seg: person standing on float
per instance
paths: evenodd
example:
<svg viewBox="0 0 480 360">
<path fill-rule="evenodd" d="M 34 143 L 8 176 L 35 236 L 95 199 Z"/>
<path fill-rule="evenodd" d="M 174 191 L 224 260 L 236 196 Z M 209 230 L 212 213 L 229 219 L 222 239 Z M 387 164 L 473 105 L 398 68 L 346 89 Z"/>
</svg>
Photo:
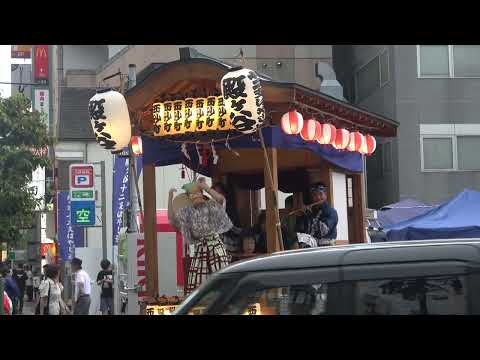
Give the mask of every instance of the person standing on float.
<svg viewBox="0 0 480 360">
<path fill-rule="evenodd" d="M 174 194 L 177 189 L 171 189 L 169 193 L 168 210 L 169 223 L 177 230 L 181 232 L 184 242 L 189 250 L 191 259 L 187 275 L 186 295 L 192 292 L 208 279 L 211 275 L 229 264 L 229 259 L 220 235 L 230 230 L 233 226 L 223 206 L 225 200 L 223 196 L 208 186 L 202 178 L 195 182 L 186 184 L 182 187 L 186 192 L 188 199 L 186 205 L 177 210 L 174 209 Z M 213 198 L 206 200 L 202 191 L 206 192 Z"/>
</svg>

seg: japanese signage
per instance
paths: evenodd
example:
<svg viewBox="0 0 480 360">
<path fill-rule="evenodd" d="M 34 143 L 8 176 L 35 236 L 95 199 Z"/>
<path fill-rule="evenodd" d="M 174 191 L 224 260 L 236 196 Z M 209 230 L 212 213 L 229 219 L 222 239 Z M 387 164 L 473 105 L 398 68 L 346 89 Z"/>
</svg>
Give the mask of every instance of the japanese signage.
<svg viewBox="0 0 480 360">
<path fill-rule="evenodd" d="M 30 185 L 33 189 L 36 200 L 40 200 L 40 203 L 38 205 L 37 210 L 38 210 L 42 209 L 44 205 L 45 187 L 45 168 L 39 167 L 33 172 L 32 173 L 32 180 L 30 184 Z"/>
<path fill-rule="evenodd" d="M 31 57 L 31 53 L 32 45 L 12 45 L 11 52 L 11 58 L 16 59 L 28 59 Z"/>
<path fill-rule="evenodd" d="M 75 247 L 84 247 L 84 230 L 78 227 L 73 227 L 71 220 L 70 196 L 68 191 L 59 191 L 57 197 L 57 213 L 58 235 L 58 242 L 60 261 L 71 261 L 75 255 Z"/>
<path fill-rule="evenodd" d="M 229 113 L 226 109 L 223 97 L 219 96 L 211 96 L 206 98 L 188 98 L 184 100 L 168 101 L 161 103 L 154 103 L 152 108 L 154 123 L 154 132 L 155 136 L 167 136 L 178 135 L 188 133 L 195 133 L 211 131 L 228 131 L 234 129 Z"/>
<path fill-rule="evenodd" d="M 47 89 L 35 89 L 34 92 L 34 99 L 33 106 L 34 110 L 39 112 L 41 114 L 41 118 L 44 123 L 47 127 L 48 130 L 49 124 L 49 90 Z"/>
<path fill-rule="evenodd" d="M 36 45 L 34 48 L 34 55 L 33 59 L 34 67 L 34 76 L 35 82 L 42 84 L 48 84 L 49 68 L 48 45 Z"/>
<path fill-rule="evenodd" d="M 113 228 L 112 226 L 113 240 L 113 246 L 118 245 L 120 230 L 123 225 L 123 217 L 125 209 L 129 208 L 129 158 L 121 157 L 116 155 L 114 162 L 113 191 L 112 200 Z"/>
<path fill-rule="evenodd" d="M 94 167 L 90 164 L 72 164 L 70 167 L 70 190 L 71 212 L 71 217 L 72 225 L 79 226 L 95 226 L 95 200 L 94 177 Z"/>
<path fill-rule="evenodd" d="M 146 308 L 146 315 L 170 315 L 175 311 L 178 306 L 179 305 L 168 305 L 164 306 L 152 305 L 148 305 Z"/>
</svg>

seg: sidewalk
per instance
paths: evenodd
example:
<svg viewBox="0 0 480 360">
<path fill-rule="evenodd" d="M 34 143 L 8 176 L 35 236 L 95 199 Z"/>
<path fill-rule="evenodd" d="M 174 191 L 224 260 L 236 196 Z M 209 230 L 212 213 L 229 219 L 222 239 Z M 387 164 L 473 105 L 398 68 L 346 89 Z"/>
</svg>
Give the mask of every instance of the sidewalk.
<svg viewBox="0 0 480 360">
<path fill-rule="evenodd" d="M 23 310 L 23 314 L 21 315 L 34 315 L 35 311 L 35 303 L 33 302 L 29 302 L 25 301 L 24 303 Z"/>
</svg>

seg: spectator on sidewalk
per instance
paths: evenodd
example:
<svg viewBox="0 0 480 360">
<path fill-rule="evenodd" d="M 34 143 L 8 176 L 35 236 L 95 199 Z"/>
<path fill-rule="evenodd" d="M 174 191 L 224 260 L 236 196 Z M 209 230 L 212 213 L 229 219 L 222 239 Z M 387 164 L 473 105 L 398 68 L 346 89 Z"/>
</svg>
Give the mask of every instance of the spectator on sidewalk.
<svg viewBox="0 0 480 360">
<path fill-rule="evenodd" d="M 28 302 L 32 302 L 33 300 L 33 275 L 31 266 L 27 266 L 26 271 L 27 276 L 26 285 L 26 291 Z"/>
<path fill-rule="evenodd" d="M 101 288 L 101 301 L 100 310 L 102 313 L 102 315 L 113 315 L 113 274 L 110 261 L 106 259 L 102 260 L 100 265 L 102 270 L 98 273 L 97 278 L 97 283 Z"/>
<path fill-rule="evenodd" d="M 5 291 L 10 299 L 12 303 L 12 315 L 18 314 L 17 313 L 17 306 L 16 306 L 20 292 L 15 281 L 12 277 L 10 273 L 10 270 L 3 264 L 1 269 L 1 273 L 5 281 Z"/>
<path fill-rule="evenodd" d="M 66 308 L 61 297 L 61 294 L 63 290 L 63 285 L 59 281 L 59 268 L 55 265 L 49 265 L 46 269 L 45 275 L 46 279 L 40 286 L 40 315 L 61 315 L 66 312 Z"/>
<path fill-rule="evenodd" d="M 78 258 L 74 258 L 72 261 L 72 270 L 75 275 L 75 298 L 74 315 L 89 315 L 89 311 L 91 302 L 90 293 L 91 295 L 91 281 L 90 277 L 87 272 L 82 269 L 82 260 Z"/>
<path fill-rule="evenodd" d="M 18 314 L 23 314 L 24 296 L 25 298 L 26 282 L 28 278 L 28 277 L 26 273 L 23 268 L 23 264 L 17 264 L 17 268 L 14 272 L 13 276 L 19 290 L 18 301 Z"/>
<path fill-rule="evenodd" d="M 32 281 L 33 285 L 33 297 L 35 304 L 39 299 L 39 289 L 41 282 L 41 275 L 38 270 L 35 270 Z"/>
</svg>

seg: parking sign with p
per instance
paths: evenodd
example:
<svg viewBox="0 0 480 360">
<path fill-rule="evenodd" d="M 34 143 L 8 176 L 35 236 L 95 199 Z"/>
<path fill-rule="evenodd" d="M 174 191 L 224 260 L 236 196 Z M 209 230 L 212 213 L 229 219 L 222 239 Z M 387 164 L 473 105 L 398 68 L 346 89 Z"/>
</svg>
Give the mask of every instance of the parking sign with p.
<svg viewBox="0 0 480 360">
<path fill-rule="evenodd" d="M 72 164 L 70 167 L 70 190 L 71 212 L 71 217 L 72 225 L 77 226 L 95 226 L 95 200 L 94 177 L 94 168 L 92 164 Z"/>
</svg>

